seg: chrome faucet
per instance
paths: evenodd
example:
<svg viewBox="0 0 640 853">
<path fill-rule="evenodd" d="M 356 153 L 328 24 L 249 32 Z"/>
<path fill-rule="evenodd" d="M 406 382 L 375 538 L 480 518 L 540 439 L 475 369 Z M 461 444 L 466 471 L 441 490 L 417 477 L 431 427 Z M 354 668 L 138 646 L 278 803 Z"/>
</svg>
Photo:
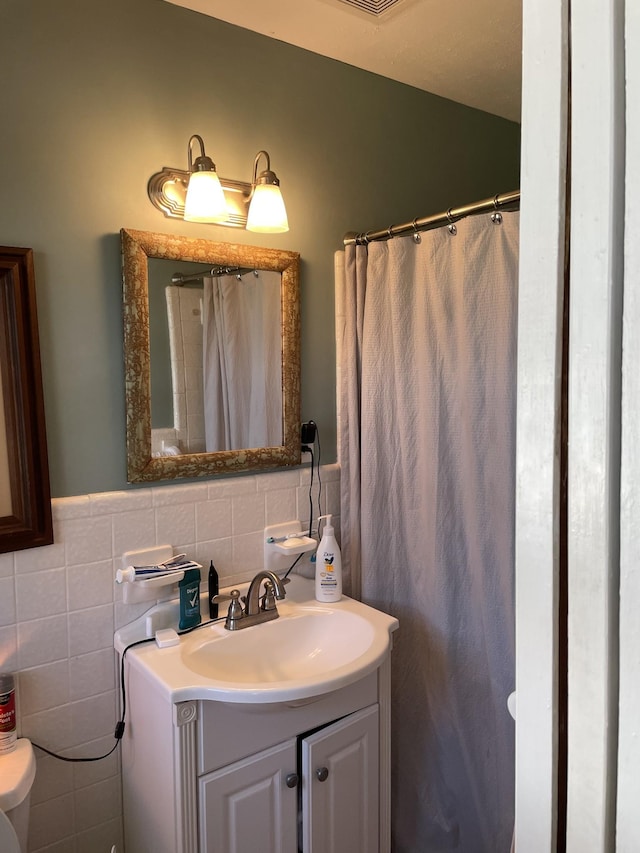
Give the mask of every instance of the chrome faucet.
<svg viewBox="0 0 640 853">
<path fill-rule="evenodd" d="M 280 601 L 286 597 L 286 593 L 283 582 L 273 571 L 259 571 L 251 582 L 247 596 L 245 613 L 247 617 L 258 615 L 262 612 L 277 612 L 274 597 Z M 265 582 L 265 593 L 260 606 L 260 600 L 259 593 L 263 579 Z M 277 618 L 273 616 L 269 618 Z"/>
<path fill-rule="evenodd" d="M 214 597 L 212 601 L 219 602 L 231 599 L 224 627 L 229 630 L 237 630 L 275 619 L 279 616 L 275 601 L 285 599 L 286 593 L 284 585 L 286 581 L 281 580 L 273 571 L 260 571 L 255 576 L 250 584 L 243 608 L 239 600 L 240 592 L 236 589 L 231 590 L 229 595 L 221 594 Z M 263 580 L 265 584 L 265 593 L 260 597 L 260 592 Z"/>
</svg>

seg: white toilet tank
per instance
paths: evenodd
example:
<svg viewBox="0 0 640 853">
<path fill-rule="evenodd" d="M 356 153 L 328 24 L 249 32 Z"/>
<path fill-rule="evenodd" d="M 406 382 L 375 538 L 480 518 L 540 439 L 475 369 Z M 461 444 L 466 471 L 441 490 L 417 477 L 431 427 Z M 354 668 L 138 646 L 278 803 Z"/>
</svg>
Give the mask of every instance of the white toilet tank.
<svg viewBox="0 0 640 853">
<path fill-rule="evenodd" d="M 27 843 L 30 795 L 36 769 L 36 763 L 31 742 L 25 738 L 17 739 L 15 750 L 0 754 L 0 843 L 1 853 L 27 853 Z M 12 830 L 16 837 L 12 839 Z"/>
</svg>

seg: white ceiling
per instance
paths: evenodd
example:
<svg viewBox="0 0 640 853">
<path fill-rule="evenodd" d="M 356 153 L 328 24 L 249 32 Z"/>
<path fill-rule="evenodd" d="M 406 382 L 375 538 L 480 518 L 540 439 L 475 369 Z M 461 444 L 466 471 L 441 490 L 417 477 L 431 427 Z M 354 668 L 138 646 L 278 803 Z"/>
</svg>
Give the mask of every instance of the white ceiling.
<svg viewBox="0 0 640 853">
<path fill-rule="evenodd" d="M 515 121 L 520 119 L 522 0 L 402 0 L 378 17 L 351 7 L 341 0 L 167 0 L 173 3 L 285 42 Z"/>
</svg>

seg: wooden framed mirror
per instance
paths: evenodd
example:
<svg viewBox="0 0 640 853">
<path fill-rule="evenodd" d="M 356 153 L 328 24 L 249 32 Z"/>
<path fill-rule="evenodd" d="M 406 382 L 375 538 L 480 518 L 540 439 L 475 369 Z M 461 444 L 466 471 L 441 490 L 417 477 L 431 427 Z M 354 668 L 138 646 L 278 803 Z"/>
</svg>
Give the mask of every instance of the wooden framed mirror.
<svg viewBox="0 0 640 853">
<path fill-rule="evenodd" d="M 28 248 L 0 247 L 0 553 L 52 544 L 53 536 L 49 477 L 36 304 L 33 252 Z"/>
<path fill-rule="evenodd" d="M 129 482 L 155 481 L 266 469 L 300 464 L 300 360 L 299 253 L 155 233 L 122 229 L 124 339 L 127 457 L 127 477 Z M 218 399 L 207 395 L 211 383 L 205 376 L 206 437 L 187 440 L 178 408 L 174 406 L 173 424 L 155 423 L 158 382 L 151 379 L 157 374 L 157 356 L 152 354 L 152 329 L 157 305 L 165 302 L 165 294 L 152 293 L 149 288 L 166 288 L 166 304 L 171 308 L 170 287 L 203 280 L 209 289 L 223 276 L 239 277 L 263 277 L 252 286 L 261 299 L 268 274 L 277 303 L 270 309 L 273 322 L 268 322 L 266 312 L 255 326 L 250 324 L 233 336 L 240 348 L 233 355 L 222 351 L 218 360 L 233 366 L 253 345 L 256 328 L 274 328 L 277 342 L 269 347 L 270 358 L 252 355 L 254 364 L 269 361 L 274 378 L 261 400 L 276 403 L 275 428 L 268 432 L 247 432 L 248 436 L 267 435 L 271 440 L 259 446 L 240 446 L 237 439 L 212 439 L 210 423 L 218 420 Z M 172 361 L 172 398 L 187 397 L 184 421 L 191 423 L 190 394 L 187 383 Z M 192 326 L 180 332 L 180 347 L 203 351 Z M 238 379 L 230 372 L 219 406 L 227 408 L 228 399 L 237 392 Z M 209 322 L 214 310 L 207 300 L 196 323 Z M 255 404 L 255 397 L 234 407 L 240 412 L 263 407 Z M 168 328 L 176 333 L 176 317 L 169 314 Z M 197 376 L 193 387 L 202 391 L 203 379 Z M 159 446 L 157 434 L 173 436 Z M 224 282 L 231 294 L 234 289 L 233 281 Z M 198 314 L 198 305 L 190 306 L 189 314 Z M 162 270 L 159 274 L 156 259 L 162 259 Z M 256 443 L 248 437 L 241 445 Z M 192 271 L 184 273 L 185 262 Z M 210 298 L 207 291 L 200 301 Z"/>
</svg>

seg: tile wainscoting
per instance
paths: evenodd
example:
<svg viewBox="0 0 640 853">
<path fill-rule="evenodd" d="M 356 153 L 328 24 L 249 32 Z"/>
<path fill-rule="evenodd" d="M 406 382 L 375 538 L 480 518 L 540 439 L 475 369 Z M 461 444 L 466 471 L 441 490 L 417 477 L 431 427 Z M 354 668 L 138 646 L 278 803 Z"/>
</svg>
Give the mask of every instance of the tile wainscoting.
<svg viewBox="0 0 640 853">
<path fill-rule="evenodd" d="M 113 640 L 114 630 L 142 614 L 151 604 L 125 605 L 113 580 L 123 552 L 167 542 L 207 566 L 212 558 L 224 586 L 248 580 L 263 566 L 263 527 L 299 518 L 305 526 L 309 518 L 310 471 L 309 467 L 184 485 L 170 485 L 52 500 L 55 544 L 41 548 L 0 555 L 0 670 L 17 672 L 19 733 L 53 750 L 77 756 L 102 755 L 112 747 L 118 705 Z M 44 853 L 109 853 L 112 843 L 122 850 L 121 793 L 118 749 L 109 758 L 93 763 L 70 764 L 37 752 L 37 773 L 32 795 L 29 850 Z M 339 465 L 321 467 L 322 511 L 334 513 L 339 530 Z M 318 479 L 313 488 L 314 518 L 318 513 Z"/>
</svg>

